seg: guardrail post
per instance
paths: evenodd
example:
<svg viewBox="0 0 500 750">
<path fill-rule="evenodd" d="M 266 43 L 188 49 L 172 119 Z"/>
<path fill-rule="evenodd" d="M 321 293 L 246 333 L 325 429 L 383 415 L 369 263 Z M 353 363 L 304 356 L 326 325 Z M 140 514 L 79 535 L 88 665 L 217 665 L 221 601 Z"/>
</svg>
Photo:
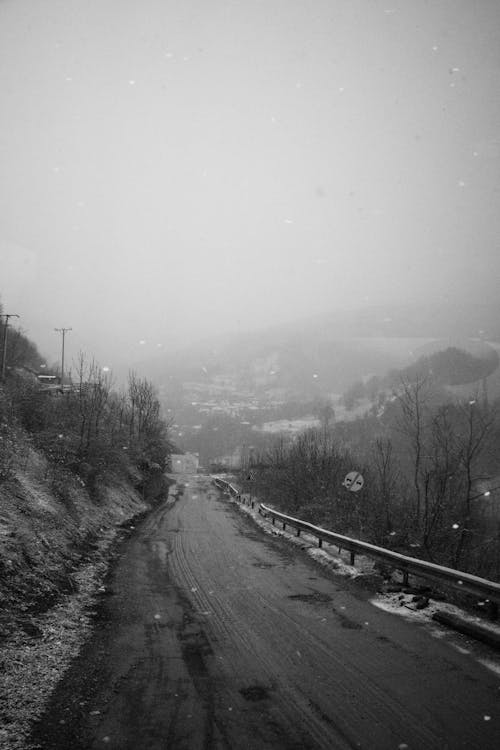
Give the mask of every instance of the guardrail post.
<svg viewBox="0 0 500 750">
<path fill-rule="evenodd" d="M 409 583 L 409 575 L 407 570 L 403 570 L 403 583 L 406 587 Z"/>
<path fill-rule="evenodd" d="M 296 536 L 299 537 L 300 537 L 300 530 L 301 532 L 300 528 L 297 528 L 296 532 Z"/>
<path fill-rule="evenodd" d="M 287 522 L 283 521 L 283 530 L 287 529 L 286 528 L 286 523 Z"/>
<path fill-rule="evenodd" d="M 272 520 L 272 525 L 275 525 L 275 518 L 273 515 Z"/>
<path fill-rule="evenodd" d="M 350 554 L 350 562 L 351 566 L 354 566 L 355 564 L 355 555 L 354 551 L 351 551 Z"/>
<path fill-rule="evenodd" d="M 320 548 L 322 547 L 322 543 L 324 541 L 320 538 L 318 538 L 318 547 Z"/>
</svg>

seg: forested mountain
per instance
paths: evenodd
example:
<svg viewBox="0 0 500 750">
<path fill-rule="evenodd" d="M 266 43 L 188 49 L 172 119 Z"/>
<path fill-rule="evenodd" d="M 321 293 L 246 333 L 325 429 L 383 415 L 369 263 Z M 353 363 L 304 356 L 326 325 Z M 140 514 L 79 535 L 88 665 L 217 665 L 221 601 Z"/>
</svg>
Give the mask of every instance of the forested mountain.
<svg viewBox="0 0 500 750">
<path fill-rule="evenodd" d="M 346 312 L 336 312 L 244 334 L 221 337 L 142 363 L 141 367 L 147 370 L 156 383 L 168 389 L 188 380 L 209 384 L 223 377 L 231 381 L 235 387 L 256 392 L 279 389 L 292 397 L 308 398 L 342 392 L 355 381 L 375 375 L 382 376 L 390 369 L 402 369 L 413 364 L 428 351 L 453 347 L 467 351 L 473 356 L 478 354 L 473 347 L 487 341 L 500 342 L 500 319 L 498 306 L 457 305 L 443 305 L 428 308 L 406 307 L 368 308 Z"/>
</svg>

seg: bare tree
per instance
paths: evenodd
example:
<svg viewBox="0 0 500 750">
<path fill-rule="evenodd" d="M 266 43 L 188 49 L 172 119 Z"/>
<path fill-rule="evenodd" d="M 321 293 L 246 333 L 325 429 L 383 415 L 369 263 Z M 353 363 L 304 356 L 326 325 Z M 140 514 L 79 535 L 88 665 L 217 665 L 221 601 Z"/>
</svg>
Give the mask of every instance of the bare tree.
<svg viewBox="0 0 500 750">
<path fill-rule="evenodd" d="M 170 443 L 168 432 L 168 424 L 162 419 L 160 405 L 156 390 L 152 383 L 146 379 L 139 378 L 132 370 L 129 374 L 128 391 L 128 407 L 129 439 L 131 447 L 139 453 L 146 451 L 152 455 L 157 451 L 166 450 Z"/>
<path fill-rule="evenodd" d="M 415 499 L 414 523 L 416 528 L 420 529 L 422 512 L 422 470 L 425 453 L 424 449 L 426 436 L 428 414 L 427 410 L 429 398 L 429 382 L 427 377 L 417 374 L 412 381 L 405 378 L 401 378 L 400 391 L 396 394 L 400 409 L 400 416 L 398 429 L 408 440 L 412 457 L 412 477 Z"/>
<path fill-rule="evenodd" d="M 88 360 L 83 352 L 79 352 L 76 369 L 78 379 L 77 388 L 80 423 L 79 434 L 80 438 L 79 445 L 79 452 L 89 450 L 93 439 L 98 440 L 100 433 L 101 427 L 111 390 L 111 379 L 99 366 L 94 359 Z"/>
<path fill-rule="evenodd" d="M 382 536 L 392 533 L 393 529 L 392 507 L 396 497 L 400 475 L 400 469 L 396 466 L 392 441 L 388 438 L 379 437 L 375 441 L 372 452 L 372 463 L 377 484 L 376 491 L 376 495 L 381 507 L 383 518 L 383 523 Z"/>
<path fill-rule="evenodd" d="M 473 530 L 473 514 L 472 501 L 478 480 L 482 478 L 481 471 L 481 460 L 496 422 L 496 412 L 488 406 L 487 402 L 480 403 L 477 397 L 470 400 L 468 404 L 459 408 L 459 422 L 457 426 L 459 438 L 459 460 L 464 477 L 462 513 L 462 520 L 459 539 L 455 552 L 454 563 L 458 566 L 472 540 Z"/>
</svg>

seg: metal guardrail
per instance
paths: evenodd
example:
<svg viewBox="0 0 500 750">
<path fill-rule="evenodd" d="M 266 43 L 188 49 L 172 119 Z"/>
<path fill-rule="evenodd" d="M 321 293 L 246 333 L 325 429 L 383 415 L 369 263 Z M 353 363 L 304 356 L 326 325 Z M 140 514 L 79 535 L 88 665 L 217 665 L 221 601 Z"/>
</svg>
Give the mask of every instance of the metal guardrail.
<svg viewBox="0 0 500 750">
<path fill-rule="evenodd" d="M 212 477 L 214 484 L 222 490 L 226 492 L 234 497 L 239 497 L 240 495 L 239 491 L 232 485 L 228 482 L 218 477 Z"/>
<path fill-rule="evenodd" d="M 298 537 L 303 530 L 317 539 L 319 548 L 325 542 L 335 546 L 340 550 L 350 551 L 351 566 L 355 564 L 355 555 L 362 554 L 383 562 L 402 573 L 404 583 L 408 584 L 409 575 L 434 580 L 450 587 L 459 592 L 466 592 L 488 600 L 491 618 L 497 618 L 500 601 L 500 584 L 474 575 L 401 554 L 375 545 L 350 538 L 322 528 L 302 520 L 289 516 L 260 503 L 258 509 L 260 514 L 271 519 L 273 526 L 277 520 L 281 522 L 285 530 L 287 525 L 295 529 Z M 241 501 L 241 495 L 234 486 L 222 479 L 217 478 L 213 481 L 219 488 Z M 251 500 L 251 506 L 255 507 L 255 501 Z"/>
</svg>

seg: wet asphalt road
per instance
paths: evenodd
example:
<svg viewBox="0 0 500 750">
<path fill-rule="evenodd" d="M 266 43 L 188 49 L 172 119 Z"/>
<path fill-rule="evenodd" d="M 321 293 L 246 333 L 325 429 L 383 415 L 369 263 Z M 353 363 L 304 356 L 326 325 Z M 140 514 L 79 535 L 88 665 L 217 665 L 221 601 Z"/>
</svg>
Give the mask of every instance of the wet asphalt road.
<svg viewBox="0 0 500 750">
<path fill-rule="evenodd" d="M 372 607 L 364 594 L 340 579 L 331 578 L 287 542 L 266 536 L 201 477 L 190 477 L 185 494 L 174 506 L 157 508 L 126 543 L 108 582 L 110 593 L 100 605 L 94 634 L 57 688 L 47 713 L 35 728 L 32 739 L 44 750 L 111 748 L 115 750 L 166 750 L 294 748 L 389 750 L 440 750 L 460 748 L 487 750 L 500 747 L 499 715 L 500 681 L 472 658 L 431 637 L 425 629 Z"/>
</svg>

